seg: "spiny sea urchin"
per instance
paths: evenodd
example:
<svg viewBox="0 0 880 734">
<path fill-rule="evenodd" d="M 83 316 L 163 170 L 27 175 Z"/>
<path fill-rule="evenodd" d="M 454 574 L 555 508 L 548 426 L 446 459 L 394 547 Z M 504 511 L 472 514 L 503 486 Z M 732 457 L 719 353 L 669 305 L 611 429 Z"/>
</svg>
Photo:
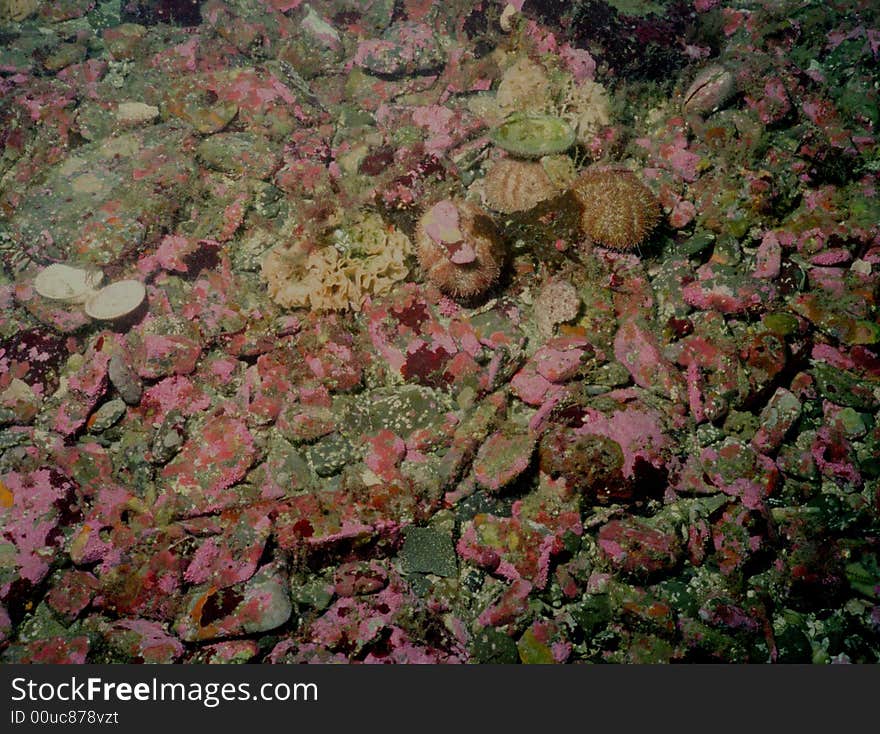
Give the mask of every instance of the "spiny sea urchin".
<svg viewBox="0 0 880 734">
<path fill-rule="evenodd" d="M 499 235 L 492 220 L 480 207 L 465 201 L 445 199 L 436 203 L 423 214 L 419 221 L 416 234 L 416 246 L 418 259 L 426 278 L 445 293 L 457 298 L 468 298 L 482 294 L 498 280 L 503 260 L 503 252 Z"/>
<path fill-rule="evenodd" d="M 617 169 L 600 169 L 585 171 L 575 183 L 572 190 L 582 209 L 580 224 L 582 232 L 594 243 L 617 250 L 628 251 L 634 249 L 648 237 L 660 219 L 660 206 L 654 194 L 631 172 Z"/>
</svg>

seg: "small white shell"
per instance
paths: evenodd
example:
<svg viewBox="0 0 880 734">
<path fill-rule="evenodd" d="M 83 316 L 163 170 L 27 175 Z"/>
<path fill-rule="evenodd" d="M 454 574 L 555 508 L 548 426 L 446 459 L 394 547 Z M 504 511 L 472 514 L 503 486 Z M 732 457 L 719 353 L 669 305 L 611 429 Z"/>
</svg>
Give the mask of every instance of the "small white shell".
<svg viewBox="0 0 880 734">
<path fill-rule="evenodd" d="M 90 298 L 103 279 L 103 275 L 100 271 L 88 270 L 57 263 L 48 266 L 37 275 L 34 281 L 34 287 L 39 295 L 52 300 L 81 304 Z"/>
<path fill-rule="evenodd" d="M 127 316 L 136 310 L 143 302 L 146 296 L 146 290 L 144 284 L 136 280 L 129 279 L 115 282 L 99 290 L 92 295 L 85 304 L 85 312 L 90 318 L 98 320 L 114 320 Z"/>
</svg>

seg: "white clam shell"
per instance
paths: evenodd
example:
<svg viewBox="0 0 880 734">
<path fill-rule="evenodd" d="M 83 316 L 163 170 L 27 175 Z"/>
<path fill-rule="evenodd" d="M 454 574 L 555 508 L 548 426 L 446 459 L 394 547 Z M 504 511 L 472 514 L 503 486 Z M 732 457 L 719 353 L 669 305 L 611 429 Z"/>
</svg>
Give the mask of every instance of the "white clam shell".
<svg viewBox="0 0 880 734">
<path fill-rule="evenodd" d="M 142 304 L 146 296 L 146 290 L 144 284 L 136 280 L 128 279 L 115 282 L 97 291 L 86 301 L 84 311 L 90 318 L 98 320 L 115 320 L 126 316 L 132 313 Z"/>
<path fill-rule="evenodd" d="M 103 279 L 103 272 L 83 269 L 57 263 L 48 266 L 37 275 L 33 285 L 38 294 L 48 299 L 61 301 L 67 303 L 82 303 L 89 299 Z"/>
</svg>

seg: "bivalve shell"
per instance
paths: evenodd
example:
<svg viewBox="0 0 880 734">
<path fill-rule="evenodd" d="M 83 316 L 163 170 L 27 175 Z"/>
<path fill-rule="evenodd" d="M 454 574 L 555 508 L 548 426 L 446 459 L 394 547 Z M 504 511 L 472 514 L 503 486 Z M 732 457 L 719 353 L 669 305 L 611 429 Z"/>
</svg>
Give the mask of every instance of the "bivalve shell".
<svg viewBox="0 0 880 734">
<path fill-rule="evenodd" d="M 731 100 L 736 93 L 736 82 L 733 73 L 721 65 L 713 64 L 700 72 L 685 93 L 683 103 L 683 110 L 686 114 L 699 115 L 708 115 L 721 108 Z"/>
<path fill-rule="evenodd" d="M 100 271 L 83 269 L 59 263 L 55 263 L 44 268 L 36 277 L 33 284 L 36 291 L 41 297 L 73 304 L 80 304 L 86 301 L 95 291 L 103 279 L 103 275 Z"/>
<path fill-rule="evenodd" d="M 129 315 L 138 309 L 144 301 L 147 293 L 144 284 L 136 280 L 128 279 L 115 282 L 97 291 L 85 304 L 85 312 L 91 318 L 97 320 L 116 320 Z"/>
</svg>

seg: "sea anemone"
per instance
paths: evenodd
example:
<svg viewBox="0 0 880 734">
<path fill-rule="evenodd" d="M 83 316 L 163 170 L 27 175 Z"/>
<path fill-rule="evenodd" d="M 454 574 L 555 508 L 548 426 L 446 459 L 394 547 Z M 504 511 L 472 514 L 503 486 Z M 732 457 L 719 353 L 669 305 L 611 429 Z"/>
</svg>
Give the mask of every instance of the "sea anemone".
<svg viewBox="0 0 880 734">
<path fill-rule="evenodd" d="M 503 255 L 500 238 L 492 220 L 481 208 L 469 202 L 445 199 L 436 203 L 425 212 L 419 220 L 416 236 L 416 247 L 418 259 L 426 278 L 446 294 L 459 298 L 468 298 L 480 295 L 490 288 L 497 280 L 501 270 Z"/>
<path fill-rule="evenodd" d="M 580 223 L 581 229 L 591 242 L 610 248 L 623 251 L 633 250 L 648 237 L 660 219 L 660 206 L 655 196 L 635 175 L 628 171 L 611 169 L 585 171 L 574 184 L 572 191 L 582 208 Z"/>
<path fill-rule="evenodd" d="M 493 210 L 504 213 L 511 213 L 530 210 L 539 203 L 556 195 L 558 191 L 541 162 L 521 161 L 507 158 L 497 161 L 489 171 L 484 180 L 484 201 Z"/>
</svg>

